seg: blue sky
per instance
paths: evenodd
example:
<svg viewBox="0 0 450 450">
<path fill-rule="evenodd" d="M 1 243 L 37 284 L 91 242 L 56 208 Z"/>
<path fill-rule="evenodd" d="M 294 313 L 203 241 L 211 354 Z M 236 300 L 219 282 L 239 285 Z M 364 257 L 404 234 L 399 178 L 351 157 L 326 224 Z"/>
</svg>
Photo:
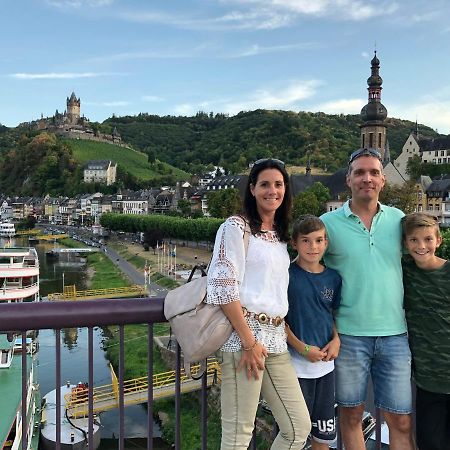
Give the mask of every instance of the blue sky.
<svg viewBox="0 0 450 450">
<path fill-rule="evenodd" d="M 370 62 L 376 45 L 380 60 L 383 83 L 382 101 L 391 117 L 420 121 L 446 134 L 450 133 L 450 1 L 439 0 L 126 0 L 0 0 L 0 123 L 10 126 L 65 110 L 65 99 L 74 91 L 81 99 L 81 112 L 91 120 L 102 121 L 114 114 L 121 116 L 143 112 L 162 115 L 191 115 L 200 110 L 235 114 L 242 110 L 261 108 L 334 113 L 358 113 L 367 100 L 366 80 L 370 73 Z"/>
</svg>

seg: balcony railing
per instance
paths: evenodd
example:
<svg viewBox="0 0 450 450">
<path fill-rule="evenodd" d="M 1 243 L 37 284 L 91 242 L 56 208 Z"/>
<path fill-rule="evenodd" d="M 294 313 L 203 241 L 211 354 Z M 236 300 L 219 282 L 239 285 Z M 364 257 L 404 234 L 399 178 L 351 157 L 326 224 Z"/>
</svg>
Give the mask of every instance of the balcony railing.
<svg viewBox="0 0 450 450">
<path fill-rule="evenodd" d="M 125 416 L 124 385 L 125 360 L 124 353 L 124 326 L 131 324 L 147 324 L 148 330 L 147 397 L 148 407 L 147 450 L 153 450 L 153 323 L 166 322 L 163 312 L 164 298 L 151 298 L 92 300 L 81 302 L 52 302 L 12 303 L 0 305 L 0 329 L 2 333 L 11 332 L 22 333 L 22 339 L 26 339 L 26 332 L 32 330 L 51 329 L 55 330 L 55 378 L 56 400 L 56 450 L 60 450 L 61 446 L 61 329 L 76 327 L 88 327 L 88 333 L 88 435 L 88 450 L 94 449 L 94 371 L 93 366 L 94 342 L 93 331 L 94 327 L 115 325 L 119 327 L 118 400 L 119 408 L 119 422 L 118 449 L 123 450 L 125 435 L 124 420 Z M 176 350 L 175 405 L 175 450 L 181 449 L 181 354 L 178 344 Z M 201 417 L 199 425 L 201 432 L 201 450 L 207 450 L 207 380 L 204 376 L 200 397 Z M 27 386 L 27 365 L 26 352 L 22 352 L 22 398 L 27 398 L 29 386 Z M 377 436 L 375 448 L 381 449 L 379 412 L 377 412 Z M 22 436 L 28 436 L 26 420 L 22 424 Z M 22 417 L 26 417 L 26 402 L 22 402 Z M 255 435 L 249 448 L 256 450 Z M 25 438 L 22 443 L 22 450 L 27 449 L 27 443 Z"/>
</svg>

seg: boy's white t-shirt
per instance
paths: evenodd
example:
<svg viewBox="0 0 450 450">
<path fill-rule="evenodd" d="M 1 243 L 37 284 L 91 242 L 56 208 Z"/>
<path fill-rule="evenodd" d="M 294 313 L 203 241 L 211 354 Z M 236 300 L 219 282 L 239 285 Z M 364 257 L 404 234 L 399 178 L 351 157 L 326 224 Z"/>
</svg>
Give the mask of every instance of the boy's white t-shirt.
<svg viewBox="0 0 450 450">
<path fill-rule="evenodd" d="M 334 361 L 323 361 L 311 362 L 304 357 L 299 354 L 294 348 L 288 347 L 291 355 L 292 363 L 295 369 L 298 378 L 320 378 L 334 370 Z"/>
</svg>

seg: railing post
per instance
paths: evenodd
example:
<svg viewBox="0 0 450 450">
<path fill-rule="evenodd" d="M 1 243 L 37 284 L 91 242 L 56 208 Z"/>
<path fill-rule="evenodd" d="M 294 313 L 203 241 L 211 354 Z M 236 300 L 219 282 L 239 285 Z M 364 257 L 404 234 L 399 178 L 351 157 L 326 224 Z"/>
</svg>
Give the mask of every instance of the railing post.
<svg viewBox="0 0 450 450">
<path fill-rule="evenodd" d="M 120 324 L 119 329 L 119 450 L 124 450 L 124 326 Z"/>
<path fill-rule="evenodd" d="M 153 450 L 153 324 L 149 322 L 147 327 L 148 331 L 148 347 L 147 370 L 147 390 L 148 396 L 147 400 L 148 408 L 148 429 L 147 450 Z"/>
<path fill-rule="evenodd" d="M 207 389 L 208 367 L 208 360 L 206 360 L 206 369 L 202 377 L 201 401 L 201 428 L 202 450 L 207 450 Z"/>
<path fill-rule="evenodd" d="M 27 395 L 28 391 L 27 386 L 28 382 L 27 359 L 26 336 L 26 331 L 21 332 L 22 346 L 22 384 L 22 403 L 21 407 L 22 421 L 22 450 L 26 450 L 28 446 L 27 423 Z"/>
<path fill-rule="evenodd" d="M 94 450 L 94 423 L 93 418 L 94 414 L 93 407 L 93 386 L 94 382 L 93 371 L 93 328 L 89 326 L 88 331 L 88 434 L 89 450 Z"/>
<path fill-rule="evenodd" d="M 55 335 L 56 369 L 55 377 L 56 383 L 56 440 L 56 450 L 61 450 L 61 340 L 60 336 L 61 330 L 57 328 Z"/>
<path fill-rule="evenodd" d="M 176 346 L 176 364 L 175 387 L 175 419 L 176 417 L 175 426 L 176 427 L 175 434 L 175 450 L 181 450 L 181 381 L 180 377 L 181 373 L 181 350 L 179 345 L 177 341 Z"/>
</svg>

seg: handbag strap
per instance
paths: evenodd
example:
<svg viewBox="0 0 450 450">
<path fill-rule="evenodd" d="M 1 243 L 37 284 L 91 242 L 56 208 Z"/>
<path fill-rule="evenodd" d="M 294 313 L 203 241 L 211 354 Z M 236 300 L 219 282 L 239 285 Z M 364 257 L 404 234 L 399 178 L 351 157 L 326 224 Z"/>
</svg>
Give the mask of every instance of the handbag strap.
<svg viewBox="0 0 450 450">
<path fill-rule="evenodd" d="M 244 217 L 240 215 L 238 217 L 242 218 L 245 224 L 244 232 L 243 234 L 244 250 L 245 258 L 246 258 L 248 251 L 249 240 L 251 233 L 251 231 L 248 220 Z M 213 255 L 211 255 L 210 259 L 205 269 L 201 266 L 195 266 L 192 270 L 188 278 L 187 282 L 191 281 L 195 272 L 198 268 L 200 268 L 202 273 L 202 276 L 206 276 L 210 266 L 212 259 Z"/>
<path fill-rule="evenodd" d="M 244 216 L 238 215 L 244 222 L 245 224 L 243 236 L 244 248 L 244 253 L 245 259 L 247 256 L 249 243 L 249 239 L 251 234 L 251 229 L 248 221 Z M 212 259 L 213 255 L 211 255 L 209 262 L 205 270 L 205 274 L 206 274 L 210 266 Z"/>
</svg>

